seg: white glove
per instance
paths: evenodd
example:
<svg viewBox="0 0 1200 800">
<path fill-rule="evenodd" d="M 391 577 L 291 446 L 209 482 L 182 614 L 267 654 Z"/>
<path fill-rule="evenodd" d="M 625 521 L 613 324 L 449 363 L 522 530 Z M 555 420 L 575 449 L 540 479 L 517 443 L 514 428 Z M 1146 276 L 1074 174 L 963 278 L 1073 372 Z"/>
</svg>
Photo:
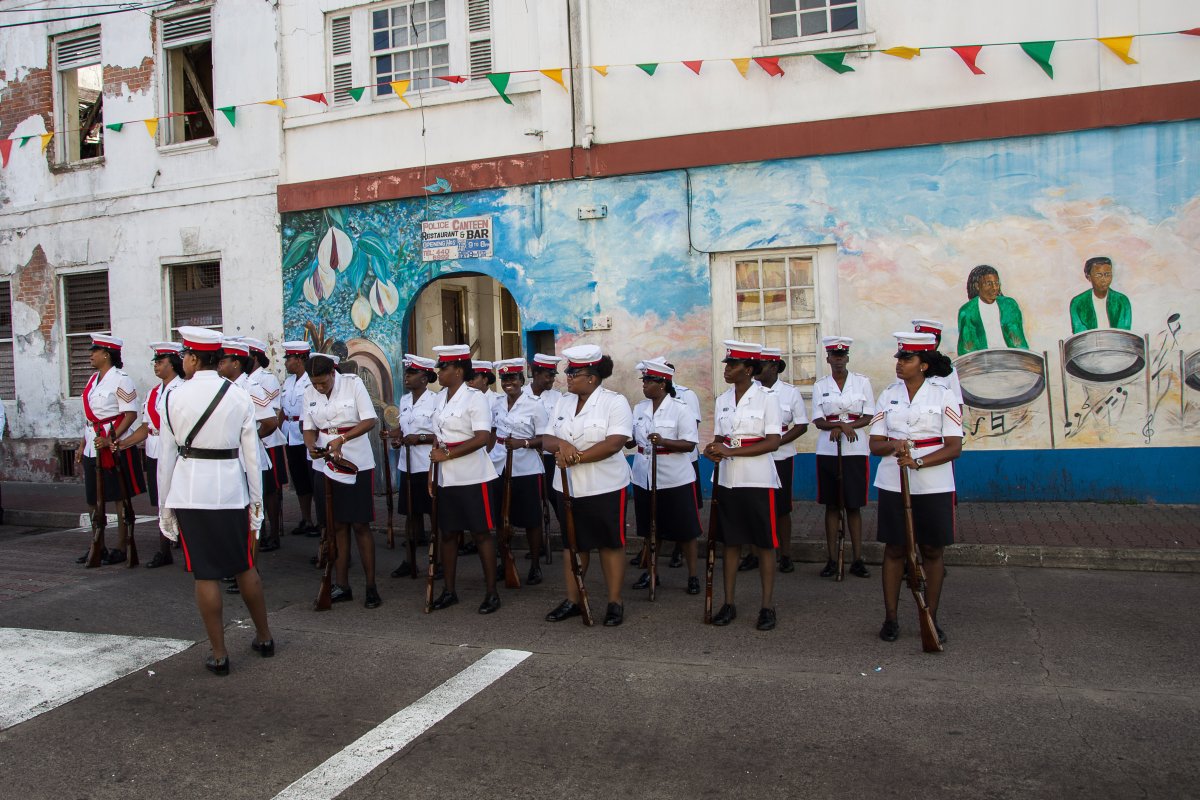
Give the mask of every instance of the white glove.
<svg viewBox="0 0 1200 800">
<path fill-rule="evenodd" d="M 161 533 L 172 542 L 178 542 L 180 533 L 177 518 L 173 509 L 169 508 L 161 508 L 159 515 L 159 525 Z"/>
<path fill-rule="evenodd" d="M 250 528 L 255 534 L 255 539 L 259 540 L 264 518 L 262 504 L 256 503 L 250 506 L 249 515 L 249 520 Z"/>
</svg>

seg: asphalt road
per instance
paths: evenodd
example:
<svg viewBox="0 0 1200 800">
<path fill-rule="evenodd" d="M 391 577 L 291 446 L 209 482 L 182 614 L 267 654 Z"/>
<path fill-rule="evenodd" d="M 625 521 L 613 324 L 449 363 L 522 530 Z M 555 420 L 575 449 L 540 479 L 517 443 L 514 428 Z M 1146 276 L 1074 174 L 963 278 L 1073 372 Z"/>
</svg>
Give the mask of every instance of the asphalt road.
<svg viewBox="0 0 1200 800">
<path fill-rule="evenodd" d="M 226 605 L 233 675 L 217 679 L 200 666 L 208 649 L 183 569 L 80 569 L 71 562 L 86 548 L 86 533 L 0 531 L 0 628 L 179 639 L 182 649 L 0 732 L 0 780 L 4 796 L 30 798 L 273 798 L 387 721 L 420 719 L 425 697 L 497 649 L 531 653 L 459 704 L 392 755 L 387 742 L 363 745 L 380 763 L 347 783 L 343 798 L 425 797 L 924 797 L 1200 797 L 1200 765 L 1194 741 L 1200 722 L 1200 580 L 1195 575 L 1021 568 L 952 568 L 940 619 L 950 639 L 943 655 L 921 654 L 911 598 L 901 597 L 902 639 L 890 645 L 875 638 L 882 617 L 878 578 L 833 584 L 807 564 L 778 581 L 779 628 L 767 634 L 754 630 L 758 573 L 741 574 L 739 620 L 723 630 L 701 624 L 702 598 L 684 595 L 685 572 L 665 568 L 657 603 L 629 590 L 625 625 L 615 629 L 541 620 L 563 595 L 559 556 L 542 586 L 503 591 L 504 608 L 489 618 L 474 613 L 483 588 L 476 558 L 461 560 L 460 606 L 424 616 L 423 582 L 386 577 L 401 552 L 380 549 L 382 608 L 363 609 L 361 572 L 350 573 L 359 601 L 320 614 L 310 610 L 319 575 L 307 562 L 314 540 L 288 538 L 283 551 L 263 556 L 263 572 L 279 654 L 269 661 L 252 655 L 244 608 L 235 597 Z M 0 671 L 0 699 L 13 684 L 6 674 L 26 659 L 10 653 Z M 86 672 L 94 660 L 83 656 L 70 666 Z"/>
</svg>

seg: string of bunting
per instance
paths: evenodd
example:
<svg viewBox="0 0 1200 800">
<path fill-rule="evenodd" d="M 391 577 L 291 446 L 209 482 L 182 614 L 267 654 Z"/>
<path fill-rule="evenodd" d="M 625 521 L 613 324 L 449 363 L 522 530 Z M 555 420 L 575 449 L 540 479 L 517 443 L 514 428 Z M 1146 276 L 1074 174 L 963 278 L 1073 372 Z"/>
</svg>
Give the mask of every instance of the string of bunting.
<svg viewBox="0 0 1200 800">
<path fill-rule="evenodd" d="M 994 43 L 983 45 L 940 45 L 924 47 L 895 46 L 884 49 L 857 49 L 845 51 L 782 54 L 777 56 L 596 65 L 542 69 L 526 69 L 480 74 L 434 76 L 434 80 L 453 85 L 465 84 L 470 80 L 486 78 L 500 98 L 509 105 L 513 104 L 507 90 L 513 75 L 539 74 L 569 91 L 563 75 L 573 70 L 593 70 L 604 78 L 615 68 L 637 69 L 652 78 L 662 65 L 681 65 L 699 77 L 705 64 L 731 62 L 743 78 L 748 78 L 752 62 L 770 77 L 782 77 L 785 73 L 780 60 L 810 57 L 838 74 L 856 72 L 855 68 L 845 63 L 846 55 L 876 53 L 910 61 L 929 51 L 952 51 L 975 76 L 987 74 L 977 63 L 984 48 L 1017 46 L 1053 80 L 1054 70 L 1051 59 L 1055 46 L 1062 43 L 1092 41 L 1100 43 L 1127 65 L 1139 63 L 1130 53 L 1134 39 L 1155 36 L 1180 35 L 1200 37 L 1200 27 L 1190 29 L 1111 37 L 1082 37 L 1056 40 Z M 329 97 L 334 91 L 325 91 L 216 107 L 232 128 L 236 126 L 238 110 L 260 105 L 286 108 L 288 102 L 298 100 L 329 106 Z M 38 139 L 43 152 L 56 134 L 79 133 L 80 129 L 64 129 L 60 131 L 0 139 L 0 167 L 7 167 L 15 142 L 22 149 L 33 139 Z M 386 87 L 408 107 L 412 107 L 406 96 L 412 83 L 408 79 L 352 87 L 344 90 L 353 101 L 360 102 L 367 89 Z M 103 124 L 106 130 L 121 133 L 125 126 L 141 123 L 151 138 L 155 138 L 160 120 L 200 114 L 201 111 L 172 112 L 158 117 Z"/>
</svg>

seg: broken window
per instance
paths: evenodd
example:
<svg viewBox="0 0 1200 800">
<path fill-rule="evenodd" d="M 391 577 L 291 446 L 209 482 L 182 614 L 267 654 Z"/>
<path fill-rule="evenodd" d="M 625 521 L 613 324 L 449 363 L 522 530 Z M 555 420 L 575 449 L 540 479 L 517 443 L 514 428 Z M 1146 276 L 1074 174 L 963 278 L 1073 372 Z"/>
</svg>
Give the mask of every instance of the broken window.
<svg viewBox="0 0 1200 800">
<path fill-rule="evenodd" d="M 167 144 L 206 139 L 214 136 L 212 33 L 210 7 L 197 12 L 164 18 L 161 22 L 164 72 L 165 124 L 160 129 L 164 131 Z"/>
<path fill-rule="evenodd" d="M 98 158 L 103 155 L 103 78 L 101 62 L 100 34 L 97 28 L 81 33 L 73 33 L 54 40 L 55 66 L 58 78 L 56 117 L 59 133 L 59 160 L 71 163 Z"/>
</svg>

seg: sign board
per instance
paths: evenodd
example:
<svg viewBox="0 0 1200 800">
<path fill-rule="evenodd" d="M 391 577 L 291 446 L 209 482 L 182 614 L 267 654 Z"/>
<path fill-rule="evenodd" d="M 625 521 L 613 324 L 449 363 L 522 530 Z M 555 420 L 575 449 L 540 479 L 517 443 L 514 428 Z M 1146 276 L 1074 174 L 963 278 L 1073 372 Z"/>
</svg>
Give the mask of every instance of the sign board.
<svg viewBox="0 0 1200 800">
<path fill-rule="evenodd" d="M 422 261 L 435 261 L 493 257 L 492 216 L 480 216 L 427 221 L 421 223 L 422 233 Z"/>
</svg>

